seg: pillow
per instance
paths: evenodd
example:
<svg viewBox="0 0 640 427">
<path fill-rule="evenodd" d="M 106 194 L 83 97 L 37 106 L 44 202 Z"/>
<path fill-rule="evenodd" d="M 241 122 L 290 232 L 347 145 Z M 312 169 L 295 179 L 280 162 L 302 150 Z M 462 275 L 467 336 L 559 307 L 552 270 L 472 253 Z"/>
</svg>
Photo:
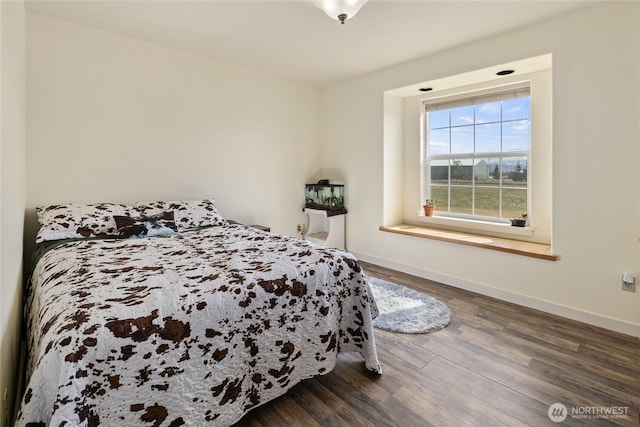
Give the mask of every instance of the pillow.
<svg viewBox="0 0 640 427">
<path fill-rule="evenodd" d="M 218 213 L 213 199 L 203 199 L 205 200 L 174 201 L 140 202 L 136 203 L 136 208 L 141 216 L 149 216 L 171 211 L 174 212 L 175 222 L 179 230 L 183 230 L 209 226 L 215 226 L 228 225 L 227 221 Z"/>
<path fill-rule="evenodd" d="M 164 212 L 160 214 L 152 216 L 135 218 L 128 216 L 114 216 L 114 220 L 117 225 L 117 234 L 119 238 L 133 238 L 156 237 L 173 235 L 178 233 L 177 227 L 174 220 L 174 212 Z"/>
<path fill-rule="evenodd" d="M 38 207 L 36 211 L 40 228 L 36 237 L 36 242 L 74 238 L 83 238 L 99 236 L 115 236 L 117 228 L 113 215 L 136 215 L 135 207 L 120 204 L 106 203 L 96 204 L 63 204 Z"/>
</svg>

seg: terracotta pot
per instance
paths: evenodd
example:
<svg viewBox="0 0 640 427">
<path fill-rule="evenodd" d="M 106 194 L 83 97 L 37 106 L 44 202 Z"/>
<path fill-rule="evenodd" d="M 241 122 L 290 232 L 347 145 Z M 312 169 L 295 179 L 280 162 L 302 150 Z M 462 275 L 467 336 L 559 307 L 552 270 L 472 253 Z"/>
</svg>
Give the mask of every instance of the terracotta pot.
<svg viewBox="0 0 640 427">
<path fill-rule="evenodd" d="M 435 205 L 423 205 L 424 213 L 425 216 L 429 217 L 433 216 Z"/>
</svg>

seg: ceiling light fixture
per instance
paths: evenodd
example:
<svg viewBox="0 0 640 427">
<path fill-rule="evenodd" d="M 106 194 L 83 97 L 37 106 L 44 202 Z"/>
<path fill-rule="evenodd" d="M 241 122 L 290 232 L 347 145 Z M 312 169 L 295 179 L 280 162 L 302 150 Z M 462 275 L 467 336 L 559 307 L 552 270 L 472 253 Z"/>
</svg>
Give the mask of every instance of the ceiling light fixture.
<svg viewBox="0 0 640 427">
<path fill-rule="evenodd" d="M 319 8 L 323 10 L 331 19 L 339 20 L 343 25 L 348 18 L 352 18 L 368 0 L 314 0 L 314 4 Z"/>
</svg>

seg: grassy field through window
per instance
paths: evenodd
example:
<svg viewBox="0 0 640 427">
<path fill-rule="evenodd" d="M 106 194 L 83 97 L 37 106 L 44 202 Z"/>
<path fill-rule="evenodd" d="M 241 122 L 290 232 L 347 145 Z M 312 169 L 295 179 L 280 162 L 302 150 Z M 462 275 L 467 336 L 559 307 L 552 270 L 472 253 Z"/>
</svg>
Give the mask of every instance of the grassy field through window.
<svg viewBox="0 0 640 427">
<path fill-rule="evenodd" d="M 429 192 L 436 205 L 436 210 L 458 214 L 462 214 L 493 217 L 508 219 L 514 217 L 518 217 L 527 212 L 527 191 L 526 182 L 509 182 L 505 181 L 501 190 L 498 184 L 480 183 L 476 182 L 474 199 L 472 187 L 462 182 L 451 182 L 450 200 L 446 180 L 439 185 L 437 181 L 433 181 Z M 499 210 L 502 204 L 502 211 Z"/>
</svg>

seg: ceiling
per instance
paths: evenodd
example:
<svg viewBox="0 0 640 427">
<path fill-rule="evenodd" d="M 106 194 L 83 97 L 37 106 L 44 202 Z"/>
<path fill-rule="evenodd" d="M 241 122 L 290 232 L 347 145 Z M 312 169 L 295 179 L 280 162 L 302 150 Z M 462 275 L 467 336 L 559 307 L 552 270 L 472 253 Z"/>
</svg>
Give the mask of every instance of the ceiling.
<svg viewBox="0 0 640 427">
<path fill-rule="evenodd" d="M 519 0 L 497 1 L 475 0 L 370 0 L 357 15 L 342 25 L 327 16 L 310 1 L 300 0 L 279 1 L 261 0 L 155 1 L 79 0 L 71 1 L 50 0 L 46 1 L 27 1 L 27 10 L 45 14 L 238 65 L 274 74 L 311 85 L 321 86 L 353 77 L 527 25 L 594 3 L 586 0 Z"/>
</svg>

